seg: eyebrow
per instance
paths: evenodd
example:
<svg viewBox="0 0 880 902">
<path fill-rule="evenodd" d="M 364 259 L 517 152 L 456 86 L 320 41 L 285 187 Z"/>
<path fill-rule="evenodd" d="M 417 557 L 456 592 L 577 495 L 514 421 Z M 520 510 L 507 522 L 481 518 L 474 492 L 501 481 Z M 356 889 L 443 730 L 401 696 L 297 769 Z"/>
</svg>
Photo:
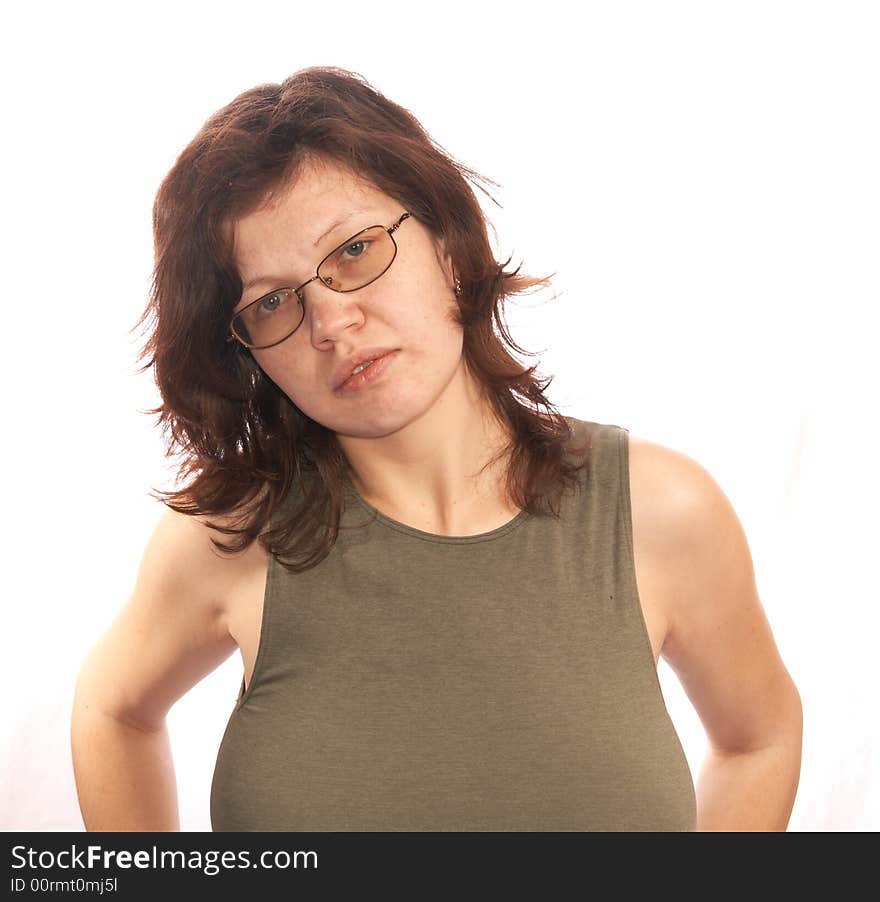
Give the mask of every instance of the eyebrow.
<svg viewBox="0 0 880 902">
<path fill-rule="evenodd" d="M 350 220 L 355 216 L 369 211 L 362 209 L 358 209 L 352 211 L 333 221 L 321 235 L 313 243 L 312 247 L 316 247 L 329 235 L 339 227 Z M 248 291 L 257 286 L 265 284 L 270 285 L 278 285 L 283 279 L 278 277 L 266 276 L 256 276 L 245 283 L 242 289 L 242 299 Z"/>
</svg>

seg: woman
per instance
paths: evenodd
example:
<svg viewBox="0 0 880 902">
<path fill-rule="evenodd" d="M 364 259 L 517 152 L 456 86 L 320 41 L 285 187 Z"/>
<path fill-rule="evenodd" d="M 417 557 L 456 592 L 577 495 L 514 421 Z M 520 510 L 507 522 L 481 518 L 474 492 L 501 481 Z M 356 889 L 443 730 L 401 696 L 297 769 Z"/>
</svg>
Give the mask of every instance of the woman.
<svg viewBox="0 0 880 902">
<path fill-rule="evenodd" d="M 544 385 L 511 355 L 499 308 L 505 297 L 548 283 L 506 270 L 493 259 L 482 211 L 466 180 L 482 178 L 449 158 L 406 111 L 345 70 L 310 67 L 279 84 L 255 87 L 212 116 L 180 156 L 160 187 L 154 208 L 155 274 L 148 314 L 156 321 L 146 349 L 163 398 L 159 412 L 191 482 L 175 493 L 145 552 L 133 596 L 81 668 L 72 726 L 73 756 L 81 808 L 87 829 L 180 829 L 165 715 L 174 702 L 239 647 L 245 671 L 219 752 L 212 786 L 211 815 L 214 830 L 626 830 L 785 829 L 793 803 L 800 763 L 801 711 L 798 693 L 780 658 L 756 592 L 747 542 L 729 502 L 705 470 L 685 456 L 612 426 L 560 416 L 544 397 Z M 661 651 L 676 671 L 706 726 L 710 749 L 696 789 L 660 691 L 656 668 Z"/>
</svg>

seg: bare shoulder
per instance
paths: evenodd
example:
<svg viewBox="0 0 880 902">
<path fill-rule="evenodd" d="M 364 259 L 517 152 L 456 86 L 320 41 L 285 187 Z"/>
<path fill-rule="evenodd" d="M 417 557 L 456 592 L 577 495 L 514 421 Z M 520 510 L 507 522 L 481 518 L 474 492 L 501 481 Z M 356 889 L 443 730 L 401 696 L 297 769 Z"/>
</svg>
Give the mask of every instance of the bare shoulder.
<svg viewBox="0 0 880 902">
<path fill-rule="evenodd" d="M 732 502 L 705 467 L 681 452 L 640 438 L 630 437 L 630 450 L 634 543 L 638 541 L 664 601 L 667 623 L 662 655 L 675 672 L 698 713 L 713 747 L 731 752 L 758 749 L 799 733 L 802 714 L 798 692 L 781 658 L 759 595 L 748 539 Z"/>
<path fill-rule="evenodd" d="M 190 528 L 197 532 L 199 552 L 194 563 L 200 564 L 204 571 L 202 575 L 213 596 L 213 604 L 227 628 L 243 598 L 250 597 L 253 582 L 263 583 L 268 560 L 266 550 L 259 541 L 255 539 L 244 551 L 232 552 L 216 546 L 215 541 L 227 546 L 234 536 L 226 533 L 216 527 L 241 528 L 241 514 L 230 513 L 223 515 L 184 515 L 191 521 Z"/>
<path fill-rule="evenodd" d="M 713 490 L 714 481 L 706 469 L 691 457 L 680 451 L 639 436 L 629 435 L 629 448 L 630 481 L 634 507 L 638 504 L 640 517 L 647 526 L 657 530 L 656 538 L 661 541 L 668 532 L 662 527 L 668 526 L 668 518 L 675 511 L 687 510 Z"/>
<path fill-rule="evenodd" d="M 645 547 L 661 552 L 667 542 L 676 540 L 670 533 L 670 519 L 693 503 L 694 497 L 705 489 L 701 484 L 705 472 L 696 461 L 679 451 L 642 437 L 630 434 L 628 440 L 629 474 L 633 527 Z"/>
<path fill-rule="evenodd" d="M 228 551 L 214 543 L 226 546 L 234 536 L 223 532 L 223 528 L 240 528 L 242 514 L 234 512 L 223 514 L 186 514 L 167 507 L 163 512 L 148 542 L 142 557 L 137 580 L 136 594 L 187 609 L 179 614 L 187 617 L 194 630 L 218 636 L 217 641 L 229 641 L 231 634 L 229 625 L 244 590 L 266 566 L 265 551 L 257 540 L 240 552 Z"/>
<path fill-rule="evenodd" d="M 169 709 L 185 693 L 228 658 L 237 646 L 227 626 L 227 609 L 242 582 L 242 575 L 256 555 L 251 549 L 238 555 L 222 553 L 211 541 L 213 531 L 206 518 L 188 515 L 167 508 L 161 515 L 144 549 L 132 593 L 83 662 L 77 681 L 76 704 L 79 712 L 93 708 L 147 731 L 159 729 Z"/>
<path fill-rule="evenodd" d="M 693 561 L 693 552 L 705 553 L 723 535 L 729 545 L 738 539 L 740 556 L 744 558 L 742 527 L 730 501 L 711 473 L 692 457 L 676 449 L 631 434 L 629 438 L 629 462 L 634 530 L 638 519 L 640 538 L 645 546 L 666 559 L 670 566 L 674 560 Z"/>
<path fill-rule="evenodd" d="M 682 544 L 692 513 L 706 495 L 711 478 L 703 467 L 684 453 L 642 437 L 630 434 L 628 440 L 629 474 L 634 553 L 640 599 L 657 661 L 662 647 L 665 656 L 675 614 L 674 604 L 677 597 L 679 576 L 675 562 L 682 559 Z"/>
<path fill-rule="evenodd" d="M 728 528 L 735 514 L 729 501 L 709 471 L 693 458 L 679 450 L 638 436 L 629 435 L 629 469 L 634 540 L 638 540 L 645 555 L 662 563 L 664 570 L 671 576 L 687 577 L 687 573 L 677 574 L 672 569 L 676 560 L 687 564 L 698 544 L 705 539 L 705 530 L 712 530 L 723 525 Z"/>
</svg>

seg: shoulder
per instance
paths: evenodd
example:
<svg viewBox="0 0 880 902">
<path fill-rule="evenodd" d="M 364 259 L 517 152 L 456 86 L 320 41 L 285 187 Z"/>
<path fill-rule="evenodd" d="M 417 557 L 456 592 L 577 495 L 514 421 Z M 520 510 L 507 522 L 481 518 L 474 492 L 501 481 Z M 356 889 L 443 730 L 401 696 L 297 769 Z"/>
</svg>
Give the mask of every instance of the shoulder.
<svg viewBox="0 0 880 902">
<path fill-rule="evenodd" d="M 642 607 L 650 608 L 664 625 L 663 637 L 658 648 L 665 656 L 670 644 L 674 622 L 681 617 L 681 583 L 687 580 L 692 561 L 692 535 L 706 528 L 705 507 L 712 494 L 714 481 L 707 471 L 691 457 L 675 449 L 647 439 L 623 432 L 628 448 L 629 499 L 631 514 L 633 547 Z"/>
<path fill-rule="evenodd" d="M 749 592 L 753 573 L 752 560 L 744 531 L 733 505 L 711 473 L 694 458 L 679 450 L 638 436 L 630 435 L 628 446 L 630 493 L 634 544 L 641 559 L 649 563 L 656 578 L 670 631 L 683 632 L 683 623 L 695 616 L 694 607 L 711 603 L 705 594 L 706 588 L 736 578 L 741 584 L 739 593 Z"/>
<path fill-rule="evenodd" d="M 226 623 L 226 602 L 241 564 L 223 560 L 210 541 L 210 532 L 203 521 L 165 506 L 146 541 L 131 594 L 84 661 L 77 682 L 77 692 L 113 716 L 144 729 L 157 730 L 174 702 L 227 658 L 236 646 Z"/>
<path fill-rule="evenodd" d="M 676 673 L 698 713 L 713 747 L 732 751 L 761 748 L 789 729 L 799 719 L 800 702 L 797 690 L 782 661 L 759 595 L 751 553 L 744 529 L 731 502 L 707 469 L 684 453 L 644 439 L 630 437 L 633 521 L 640 520 L 640 539 L 661 574 L 668 629 L 662 655 Z"/>
<path fill-rule="evenodd" d="M 663 562 L 670 584 L 670 591 L 680 608 L 688 598 L 695 602 L 692 589 L 700 578 L 708 582 L 722 580 L 725 574 L 740 574 L 743 581 L 751 580 L 753 573 L 753 565 L 744 529 L 731 501 L 709 470 L 684 452 L 632 434 L 629 438 L 629 473 L 633 531 L 637 530 L 645 553 Z"/>
<path fill-rule="evenodd" d="M 228 545 L 235 535 L 226 533 L 224 529 L 241 527 L 243 514 L 239 511 L 222 514 L 185 514 L 166 507 L 160 518 L 151 541 L 154 562 L 161 561 L 163 572 L 190 587 L 187 594 L 196 602 L 224 620 L 231 602 L 236 596 L 239 587 L 256 569 L 265 568 L 266 551 L 257 539 L 241 552 L 228 551 L 216 544 Z"/>
<path fill-rule="evenodd" d="M 640 436 L 629 434 L 628 446 L 630 491 L 633 512 L 650 532 L 656 543 L 684 541 L 695 530 L 722 520 L 732 512 L 729 502 L 717 482 L 705 467 L 683 452 Z"/>
<path fill-rule="evenodd" d="M 217 547 L 213 540 L 224 542 L 230 538 L 214 527 L 231 525 L 231 516 L 222 517 L 182 513 L 166 506 L 159 519 L 148 546 L 153 564 L 170 579 L 191 584 L 196 595 L 212 606 L 219 606 L 217 596 L 225 575 L 235 568 L 235 563 L 241 557 Z"/>
<path fill-rule="evenodd" d="M 169 508 L 166 514 L 188 522 L 199 536 L 202 544 L 206 542 L 213 549 L 216 556 L 223 560 L 239 560 L 255 547 L 262 547 L 256 540 L 242 552 L 226 551 L 216 545 L 215 541 L 227 546 L 232 540 L 237 538 L 236 534 L 223 531 L 230 529 L 241 530 L 255 514 L 257 507 L 267 494 L 264 486 L 254 498 L 234 509 L 223 513 L 202 513 L 186 514 L 175 512 Z"/>
</svg>

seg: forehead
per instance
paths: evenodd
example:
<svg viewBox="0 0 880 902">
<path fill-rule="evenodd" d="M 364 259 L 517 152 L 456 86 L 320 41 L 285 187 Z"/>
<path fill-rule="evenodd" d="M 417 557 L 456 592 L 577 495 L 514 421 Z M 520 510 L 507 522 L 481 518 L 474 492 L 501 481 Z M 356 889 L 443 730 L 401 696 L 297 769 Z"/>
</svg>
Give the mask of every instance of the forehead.
<svg viewBox="0 0 880 902">
<path fill-rule="evenodd" d="M 260 207 L 232 224 L 233 254 L 239 269 L 255 270 L 271 264 L 282 251 L 288 261 L 298 256 L 310 259 L 316 254 L 315 242 L 334 222 L 356 210 L 362 210 L 365 217 L 375 213 L 379 220 L 394 204 L 393 200 L 370 182 L 333 161 L 305 160 L 291 177 L 271 194 Z M 361 217 L 352 219 L 323 239 L 319 247 L 324 248 L 335 239 L 344 240 L 349 226 L 352 233 L 363 227 Z"/>
</svg>

